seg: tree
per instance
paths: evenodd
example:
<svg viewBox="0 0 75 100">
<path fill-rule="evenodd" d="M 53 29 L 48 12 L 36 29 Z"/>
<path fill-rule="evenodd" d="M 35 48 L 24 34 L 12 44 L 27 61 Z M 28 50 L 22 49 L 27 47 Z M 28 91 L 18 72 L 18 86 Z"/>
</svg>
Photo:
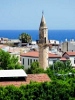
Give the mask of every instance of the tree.
<svg viewBox="0 0 75 100">
<path fill-rule="evenodd" d="M 57 61 L 52 65 L 48 66 L 50 67 L 46 69 L 48 70 L 45 71 L 51 79 L 56 80 L 56 79 L 65 80 L 66 78 L 66 80 L 70 78 L 74 78 L 75 73 L 75 69 L 72 68 L 71 61 L 69 60 L 65 61 L 67 62 Z"/>
<path fill-rule="evenodd" d="M 0 49 L 0 69 L 19 69 L 24 67 L 22 66 L 18 63 L 18 57 L 14 56 L 12 56 L 7 52 L 4 51 Z"/>
<path fill-rule="evenodd" d="M 26 33 L 22 33 L 19 37 L 19 38 L 22 42 L 23 43 L 28 43 L 32 41 L 30 40 L 32 40 L 30 35 Z"/>
<path fill-rule="evenodd" d="M 37 62 L 34 62 L 30 65 L 32 66 L 25 71 L 29 74 L 30 74 L 43 73 L 44 71 L 44 69 L 40 67 L 39 62 L 35 61 Z"/>
<path fill-rule="evenodd" d="M 65 61 L 67 62 L 57 61 L 52 65 L 51 64 L 50 69 L 54 70 L 54 72 L 59 73 L 63 72 L 67 73 L 65 72 L 70 72 L 72 69 L 71 61 L 69 60 Z"/>
</svg>

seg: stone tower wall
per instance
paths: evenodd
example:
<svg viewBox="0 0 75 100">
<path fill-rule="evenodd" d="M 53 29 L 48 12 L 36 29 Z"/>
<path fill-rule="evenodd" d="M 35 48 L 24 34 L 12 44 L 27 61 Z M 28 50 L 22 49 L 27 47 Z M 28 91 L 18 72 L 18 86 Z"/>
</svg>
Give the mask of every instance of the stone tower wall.
<svg viewBox="0 0 75 100">
<path fill-rule="evenodd" d="M 43 47 L 39 46 L 39 60 L 40 66 L 44 69 L 46 69 L 48 66 L 48 49 L 49 51 L 48 47 Z"/>
<path fill-rule="evenodd" d="M 44 69 L 46 69 L 48 66 L 48 49 L 49 51 L 48 46 L 48 28 L 47 28 L 44 16 L 42 14 L 42 17 L 39 29 L 39 44 L 38 42 L 39 50 L 39 60 L 40 66 Z"/>
</svg>

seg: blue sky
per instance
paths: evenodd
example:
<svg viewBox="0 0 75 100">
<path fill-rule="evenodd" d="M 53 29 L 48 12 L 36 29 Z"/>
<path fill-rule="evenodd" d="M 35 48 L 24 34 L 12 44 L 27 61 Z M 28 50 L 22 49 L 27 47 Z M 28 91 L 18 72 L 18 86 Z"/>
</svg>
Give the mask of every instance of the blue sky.
<svg viewBox="0 0 75 100">
<path fill-rule="evenodd" d="M 44 12 L 44 14 L 46 21 L 48 29 L 52 30 L 56 30 L 63 29 L 61 30 L 70 29 L 75 29 L 75 0 L 0 0 L 0 30 L 15 30 L 13 29 L 18 30 L 16 29 L 21 30 L 21 29 L 24 30 L 33 29 L 38 30 L 39 28 L 39 26 L 42 14 L 42 9 Z"/>
</svg>

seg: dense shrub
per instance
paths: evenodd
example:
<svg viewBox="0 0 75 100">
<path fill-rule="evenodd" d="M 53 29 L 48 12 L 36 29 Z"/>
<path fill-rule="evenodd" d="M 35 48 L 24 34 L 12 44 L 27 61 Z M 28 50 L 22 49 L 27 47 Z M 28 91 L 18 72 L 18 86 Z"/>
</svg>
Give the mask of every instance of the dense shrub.
<svg viewBox="0 0 75 100">
<path fill-rule="evenodd" d="M 75 85 L 73 83 L 73 79 L 71 83 L 64 83 L 66 82 L 60 83 L 55 81 L 51 82 L 38 83 L 34 83 L 32 82 L 31 84 L 27 85 L 23 85 L 19 87 L 12 86 L 0 87 L 0 100 L 74 100 L 75 96 L 74 93 L 75 95 Z"/>
<path fill-rule="evenodd" d="M 34 61 L 36 62 L 31 63 L 31 67 L 26 70 L 27 75 L 28 74 L 32 74 L 41 73 L 45 72 L 43 71 L 45 70 L 41 67 L 40 66 L 38 61 Z"/>
<path fill-rule="evenodd" d="M 0 49 L 0 69 L 5 69 L 3 70 L 10 69 L 22 69 L 24 67 L 20 65 L 18 61 L 18 57 L 17 57 L 13 55 L 11 56 L 8 52 L 4 52 L 6 51 Z"/>
</svg>

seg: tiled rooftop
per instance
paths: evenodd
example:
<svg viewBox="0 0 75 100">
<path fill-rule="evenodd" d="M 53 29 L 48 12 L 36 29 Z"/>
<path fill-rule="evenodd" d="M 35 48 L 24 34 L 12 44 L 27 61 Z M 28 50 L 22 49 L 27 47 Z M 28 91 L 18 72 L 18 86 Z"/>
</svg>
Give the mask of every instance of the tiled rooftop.
<svg viewBox="0 0 75 100">
<path fill-rule="evenodd" d="M 38 51 L 32 51 L 25 53 L 21 54 L 21 56 L 32 57 L 39 57 L 39 55 Z"/>
<path fill-rule="evenodd" d="M 39 55 L 39 52 L 37 51 L 32 51 L 25 53 L 21 54 L 21 56 L 30 57 L 37 57 L 38 59 Z M 61 57 L 55 54 L 50 53 L 48 54 L 50 58 L 59 58 Z"/>
<path fill-rule="evenodd" d="M 44 82 L 49 81 L 47 82 L 51 81 L 47 74 L 28 74 L 26 81 L 2 81 L 0 82 L 0 86 L 4 86 L 11 85 L 19 86 L 23 84 L 24 85 L 25 84 L 29 84 L 31 82 L 29 81 L 38 82 Z"/>
<path fill-rule="evenodd" d="M 56 54 L 49 53 L 49 57 L 52 58 L 59 58 L 62 57 Z"/>
<path fill-rule="evenodd" d="M 71 56 L 75 56 L 75 51 L 70 51 L 66 52 L 67 54 Z"/>
<path fill-rule="evenodd" d="M 66 61 L 67 59 L 63 57 L 61 57 L 60 60 L 62 61 Z"/>
</svg>

